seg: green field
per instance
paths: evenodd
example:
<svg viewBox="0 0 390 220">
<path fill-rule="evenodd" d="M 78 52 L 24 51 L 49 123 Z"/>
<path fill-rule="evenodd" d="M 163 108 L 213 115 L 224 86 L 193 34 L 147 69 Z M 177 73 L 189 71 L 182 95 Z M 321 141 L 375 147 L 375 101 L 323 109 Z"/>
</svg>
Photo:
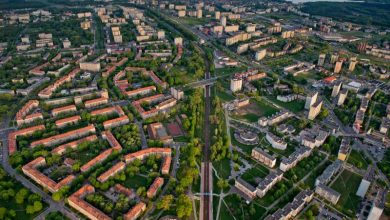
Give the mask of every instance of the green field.
<svg viewBox="0 0 390 220">
<path fill-rule="evenodd" d="M 220 214 L 220 218 L 221 220 L 240 219 L 261 219 L 264 214 L 265 214 L 266 210 L 260 205 L 257 202 L 253 201 L 248 205 L 246 202 L 235 194 L 234 194 L 224 197 L 224 201 L 226 202 L 227 206 L 221 206 Z"/>
<path fill-rule="evenodd" d="M 213 162 L 213 166 L 217 172 L 219 177 L 227 180 L 230 175 L 231 168 L 230 165 L 230 159 L 226 158 L 225 158 L 220 161 L 216 162 L 217 161 Z"/>
<path fill-rule="evenodd" d="M 227 102 L 234 100 L 235 98 L 234 96 L 226 92 L 217 90 L 216 92 L 216 96 L 220 98 L 222 101 Z"/>
<path fill-rule="evenodd" d="M 306 103 L 302 100 L 295 100 L 291 102 L 283 102 L 276 99 L 276 97 L 270 97 L 272 96 L 268 97 L 269 100 L 282 107 L 287 109 L 292 112 L 296 113 L 300 112 L 304 109 L 304 105 Z"/>
<path fill-rule="evenodd" d="M 341 193 L 341 196 L 338 202 L 336 207 L 344 213 L 350 216 L 354 216 L 355 213 L 357 209 L 357 207 L 360 201 L 360 197 L 357 196 L 356 193 L 361 181 L 362 177 L 358 175 L 347 170 L 344 170 L 341 174 L 331 186 L 331 188 L 335 190 L 340 193 Z"/>
<path fill-rule="evenodd" d="M 254 186 L 258 185 L 257 184 L 255 180 L 257 179 L 255 178 L 264 178 L 269 172 L 267 168 L 259 164 L 244 172 L 241 176 L 242 179 Z"/>
<path fill-rule="evenodd" d="M 363 169 L 367 169 L 368 165 L 371 164 L 371 161 L 362 154 L 363 153 L 353 149 L 350 154 L 348 158 L 347 162 L 353 165 L 358 168 Z"/>
<path fill-rule="evenodd" d="M 136 175 L 132 177 L 127 177 L 123 185 L 126 187 L 134 189 L 136 189 L 143 186 L 147 186 L 147 178 L 139 175 Z"/>
</svg>

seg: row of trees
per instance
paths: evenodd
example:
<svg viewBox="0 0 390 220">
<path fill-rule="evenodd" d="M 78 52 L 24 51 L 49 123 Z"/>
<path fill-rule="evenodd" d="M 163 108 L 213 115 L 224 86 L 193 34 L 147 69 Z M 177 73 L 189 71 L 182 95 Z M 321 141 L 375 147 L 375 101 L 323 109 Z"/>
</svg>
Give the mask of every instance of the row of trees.
<svg viewBox="0 0 390 220">
<path fill-rule="evenodd" d="M 214 132 L 212 138 L 213 143 L 214 143 L 211 147 L 211 159 L 215 161 L 219 161 L 227 157 L 229 153 L 229 142 L 228 137 L 226 133 L 226 128 L 223 109 L 221 101 L 218 96 L 213 99 L 214 114 L 210 116 L 210 121 L 214 128 Z"/>
</svg>

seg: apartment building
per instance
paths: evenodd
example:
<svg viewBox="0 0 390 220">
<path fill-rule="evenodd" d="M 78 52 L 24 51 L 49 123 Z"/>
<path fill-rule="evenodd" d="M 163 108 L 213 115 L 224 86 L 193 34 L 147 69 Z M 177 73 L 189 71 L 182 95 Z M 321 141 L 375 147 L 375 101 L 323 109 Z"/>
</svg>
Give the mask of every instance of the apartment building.
<svg viewBox="0 0 390 220">
<path fill-rule="evenodd" d="M 166 156 L 171 156 L 171 149 L 169 148 L 148 148 L 132 153 L 128 154 L 124 156 L 125 160 L 126 163 L 128 164 L 132 162 L 136 159 L 140 160 L 144 160 L 145 158 L 151 156 L 149 155 L 154 155 L 158 154 L 165 157 Z"/>
<path fill-rule="evenodd" d="M 58 191 L 59 190 L 64 186 L 68 185 L 72 182 L 75 177 L 74 175 L 70 175 L 61 180 L 59 183 L 57 183 L 39 171 L 38 168 L 46 165 L 46 161 L 44 157 L 43 158 L 42 156 L 35 159 L 22 167 L 22 170 L 24 174 L 32 179 L 40 185 L 46 189 L 53 193 Z"/>
<path fill-rule="evenodd" d="M 277 183 L 282 180 L 283 174 L 284 173 L 279 170 L 275 171 L 277 172 L 273 172 L 267 175 L 259 184 L 256 189 L 256 193 L 259 198 L 261 198 Z"/>
<path fill-rule="evenodd" d="M 282 110 L 270 116 L 266 118 L 267 117 L 263 117 L 258 120 L 258 124 L 261 126 L 271 126 L 275 124 L 277 124 L 292 116 L 293 115 L 291 112 L 284 110 Z"/>
<path fill-rule="evenodd" d="M 339 93 L 338 101 L 337 99 L 337 104 L 338 106 L 342 106 L 344 103 L 346 99 L 348 94 L 348 90 L 344 89 Z"/>
<path fill-rule="evenodd" d="M 108 98 L 102 97 L 100 98 L 94 99 L 86 101 L 84 104 L 85 108 L 92 108 L 96 107 L 100 105 L 103 105 L 108 103 Z"/>
<path fill-rule="evenodd" d="M 63 133 L 39 140 L 31 142 L 31 148 L 41 145 L 50 147 L 51 146 L 58 144 L 87 135 L 96 132 L 94 125 L 88 125 L 88 126 L 74 130 Z"/>
<path fill-rule="evenodd" d="M 251 156 L 256 160 L 262 163 L 271 168 L 275 166 L 276 164 L 276 158 L 272 156 L 266 152 L 261 149 L 257 147 L 255 148 L 253 148 L 252 151 Z"/>
<path fill-rule="evenodd" d="M 38 108 L 39 104 L 39 101 L 37 100 L 29 100 L 16 114 L 15 119 L 17 123 L 18 126 L 22 125 L 26 123 L 29 123 L 37 119 L 43 119 L 43 115 L 40 113 L 39 113 L 28 115 L 30 111 L 36 108 Z"/>
<path fill-rule="evenodd" d="M 300 137 L 301 135 L 301 144 L 305 146 L 313 149 L 313 148 L 321 146 L 325 141 L 328 136 L 329 136 L 329 132 L 326 131 L 319 128 L 314 128 L 310 130 L 306 130 L 302 132 L 301 131 Z"/>
<path fill-rule="evenodd" d="M 80 69 L 78 67 L 71 71 L 71 72 L 57 80 L 52 84 L 39 92 L 38 95 L 40 98 L 45 99 L 50 98 L 55 90 L 61 86 L 63 84 L 70 81 L 74 78 L 76 77 L 76 76 L 80 71 Z"/>
<path fill-rule="evenodd" d="M 168 175 L 169 173 L 172 159 L 171 156 L 165 156 L 162 163 L 161 168 L 161 173 L 164 175 Z"/>
<path fill-rule="evenodd" d="M 107 115 L 115 113 L 119 115 L 120 116 L 124 116 L 125 114 L 121 107 L 119 106 L 113 106 L 111 107 L 104 108 L 102 109 L 98 109 L 90 112 L 91 116 L 103 115 Z"/>
<path fill-rule="evenodd" d="M 146 204 L 143 202 L 141 202 L 137 204 L 127 212 L 124 216 L 124 220 L 136 220 L 146 209 Z"/>
<path fill-rule="evenodd" d="M 310 120 L 314 120 L 318 115 L 321 111 L 322 106 L 323 102 L 319 100 L 318 100 L 311 106 L 310 107 L 308 114 L 308 119 Z"/>
<path fill-rule="evenodd" d="M 157 177 L 147 191 L 147 193 L 146 193 L 148 198 L 150 199 L 154 197 L 155 197 L 155 194 L 156 196 L 158 190 L 162 187 L 164 183 L 164 179 L 160 177 Z"/>
<path fill-rule="evenodd" d="M 226 39 L 225 44 L 228 46 L 232 45 L 239 42 L 249 40 L 251 38 L 251 34 L 243 32 L 241 32 L 227 38 Z"/>
<path fill-rule="evenodd" d="M 148 86 L 146 87 L 145 87 L 129 91 L 126 91 L 125 94 L 130 98 L 132 98 L 138 96 L 138 95 L 143 96 L 151 93 L 155 91 L 156 91 L 156 87 L 154 86 Z"/>
<path fill-rule="evenodd" d="M 85 201 L 84 198 L 89 194 L 91 194 L 95 192 L 95 191 L 94 187 L 88 184 L 87 184 L 83 186 L 69 197 L 67 199 L 69 206 L 70 206 L 89 218 L 89 219 L 94 220 L 111 220 L 111 218 L 98 209 L 93 206 Z"/>
<path fill-rule="evenodd" d="M 315 190 L 316 194 L 317 194 L 326 200 L 330 202 L 334 205 L 336 205 L 341 195 L 340 193 L 327 186 L 323 184 L 318 184 L 320 185 L 317 185 Z"/>
<path fill-rule="evenodd" d="M 124 170 L 126 166 L 127 165 L 123 162 L 121 161 L 117 163 L 109 169 L 100 175 L 97 179 L 98 181 L 102 183 L 106 182 L 109 178 Z"/>
<path fill-rule="evenodd" d="M 266 140 L 271 144 L 273 148 L 281 150 L 285 150 L 287 147 L 287 143 L 281 138 L 269 132 L 267 132 L 266 136 Z"/>
<path fill-rule="evenodd" d="M 341 160 L 337 160 L 334 162 L 325 169 L 321 175 L 316 178 L 315 184 L 316 186 L 321 184 L 325 185 L 329 183 L 334 175 L 340 171 L 343 165 L 343 163 Z"/>
<path fill-rule="evenodd" d="M 294 197 L 293 201 L 286 204 L 282 209 L 278 209 L 275 213 L 266 217 L 265 220 L 273 220 L 288 219 L 292 219 L 296 217 L 304 208 L 306 204 L 309 204 L 312 200 L 314 196 L 314 192 L 311 190 L 302 190 L 298 195 Z"/>
<path fill-rule="evenodd" d="M 375 168 L 371 165 L 370 165 L 367 170 L 362 180 L 356 193 L 356 195 L 362 198 L 364 198 L 371 184 L 371 182 L 375 181 Z"/>
<path fill-rule="evenodd" d="M 129 123 L 130 121 L 128 117 L 129 116 L 123 115 L 125 116 L 122 116 L 118 118 L 116 118 L 109 120 L 103 122 L 103 126 L 105 130 L 106 130 L 116 127 L 124 125 Z"/>
<path fill-rule="evenodd" d="M 40 131 L 45 130 L 45 126 L 43 125 L 37 125 L 39 126 L 35 126 L 19 130 L 12 132 L 8 134 L 8 151 L 10 155 L 16 152 L 17 148 L 17 144 L 16 140 L 18 136 L 23 136 L 30 135 L 37 131 Z"/>
<path fill-rule="evenodd" d="M 240 178 L 239 178 L 235 180 L 235 187 L 246 195 L 251 199 L 254 199 L 256 196 L 256 192 L 257 192 L 256 188 L 252 186 L 252 185 L 248 183 L 244 180 Z"/>
<path fill-rule="evenodd" d="M 67 118 L 56 120 L 55 123 L 56 127 L 61 128 L 65 127 L 71 124 L 75 124 L 79 122 L 81 119 L 82 118 L 78 115 L 74 116 L 72 116 Z"/>
<path fill-rule="evenodd" d="M 67 106 L 60 107 L 58 108 L 52 109 L 51 113 L 53 117 L 55 117 L 61 114 L 73 112 L 76 112 L 77 110 L 76 106 L 74 105 L 69 105 Z"/>
<path fill-rule="evenodd" d="M 309 156 L 311 153 L 312 148 L 302 147 L 301 148 L 297 148 L 292 154 L 287 157 L 283 157 L 281 161 L 279 169 L 283 171 L 283 172 L 287 172 L 290 169 L 296 166 L 298 162 Z"/>
<path fill-rule="evenodd" d="M 347 138 L 343 138 L 341 142 L 340 147 L 338 153 L 338 159 L 342 161 L 345 161 L 350 150 L 349 141 Z"/>
<path fill-rule="evenodd" d="M 379 189 L 377 193 L 367 219 L 374 220 L 379 220 L 382 214 L 385 207 L 386 201 L 387 190 L 383 189 Z"/>
<path fill-rule="evenodd" d="M 74 149 L 79 145 L 82 143 L 87 142 L 92 142 L 97 140 L 97 136 L 95 135 L 91 135 L 84 138 L 61 145 L 57 147 L 50 152 L 53 154 L 57 154 L 61 155 L 65 153 L 68 148 L 73 149 Z"/>
</svg>

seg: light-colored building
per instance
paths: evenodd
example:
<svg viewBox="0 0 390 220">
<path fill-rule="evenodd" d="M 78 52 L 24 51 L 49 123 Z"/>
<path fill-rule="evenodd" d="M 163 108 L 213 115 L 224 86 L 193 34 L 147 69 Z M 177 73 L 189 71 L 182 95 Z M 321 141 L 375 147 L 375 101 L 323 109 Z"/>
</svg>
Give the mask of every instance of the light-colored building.
<svg viewBox="0 0 390 220">
<path fill-rule="evenodd" d="M 375 198 L 367 219 L 372 220 L 379 220 L 382 214 L 385 207 L 386 200 L 387 190 L 383 189 L 379 189 Z"/>
<path fill-rule="evenodd" d="M 319 185 L 317 185 L 315 190 L 316 194 L 317 194 L 333 204 L 334 205 L 336 205 L 338 201 L 339 200 L 341 195 L 340 193 L 325 185 L 321 184 Z"/>
<path fill-rule="evenodd" d="M 353 72 L 356 66 L 357 62 L 355 59 L 355 61 L 351 60 L 349 64 L 349 66 L 348 70 L 351 72 Z"/>
<path fill-rule="evenodd" d="M 174 43 L 175 45 L 179 45 L 182 46 L 183 44 L 183 38 L 179 37 L 175 37 L 174 39 Z"/>
<path fill-rule="evenodd" d="M 86 71 L 95 72 L 99 72 L 101 70 L 101 66 L 99 62 L 80 62 L 80 69 Z"/>
<path fill-rule="evenodd" d="M 256 192 L 257 192 L 256 188 L 252 186 L 252 185 L 248 183 L 244 180 L 240 178 L 239 178 L 235 180 L 235 187 L 245 194 L 246 195 L 251 199 L 255 198 L 256 196 Z"/>
<path fill-rule="evenodd" d="M 269 132 L 267 132 L 266 136 L 266 140 L 271 144 L 273 148 L 281 150 L 285 150 L 287 147 L 287 143 L 281 138 Z"/>
<path fill-rule="evenodd" d="M 224 28 L 227 24 L 227 20 L 226 16 L 222 16 L 220 19 L 221 24 Z"/>
<path fill-rule="evenodd" d="M 339 95 L 337 103 L 338 106 L 342 106 L 344 103 L 346 99 L 348 94 L 348 90 L 344 89 L 339 93 Z"/>
<path fill-rule="evenodd" d="M 309 93 L 306 98 L 305 107 L 305 109 L 309 110 L 312 105 L 317 101 L 318 93 L 319 92 L 315 92 L 313 93 Z"/>
<path fill-rule="evenodd" d="M 342 161 L 345 161 L 350 150 L 349 141 L 347 138 L 343 138 L 341 142 L 340 147 L 338 153 L 338 159 Z"/>
<path fill-rule="evenodd" d="M 255 60 L 258 61 L 263 60 L 261 59 L 265 58 L 267 51 L 266 49 L 264 49 L 256 51 L 255 56 Z"/>
<path fill-rule="evenodd" d="M 339 82 L 336 82 L 333 86 L 331 97 L 336 97 L 339 93 L 342 85 L 341 81 L 337 81 Z"/>
<path fill-rule="evenodd" d="M 275 171 L 277 172 L 272 172 L 269 174 L 263 179 L 261 181 L 257 187 L 256 189 L 256 193 L 259 198 L 260 198 L 264 197 L 269 190 L 276 184 L 280 181 L 282 180 L 283 176 L 283 172 L 282 172 L 279 170 Z"/>
<path fill-rule="evenodd" d="M 374 180 L 375 176 L 375 170 L 373 166 L 369 166 L 362 180 L 356 193 L 356 195 L 362 198 L 364 198 L 369 188 L 372 181 Z"/>
<path fill-rule="evenodd" d="M 340 171 L 343 165 L 343 163 L 341 160 L 337 160 L 334 162 L 325 169 L 321 175 L 316 178 L 315 184 L 316 186 L 321 184 L 325 185 L 329 183 L 332 179 L 333 176 Z"/>
<path fill-rule="evenodd" d="M 334 71 L 333 72 L 337 74 L 337 73 L 341 73 L 339 72 L 341 71 L 343 62 L 341 61 L 337 61 L 335 64 Z"/>
<path fill-rule="evenodd" d="M 233 92 L 241 91 L 242 89 L 243 82 L 242 78 L 232 78 L 231 81 L 230 86 L 230 90 Z"/>
<path fill-rule="evenodd" d="M 312 106 L 311 105 L 308 113 L 308 119 L 310 120 L 314 120 L 318 115 L 321 111 L 322 106 L 323 102 L 318 100 L 319 101 L 315 102 Z"/>
<path fill-rule="evenodd" d="M 221 13 L 219 11 L 215 11 L 215 18 L 216 20 L 220 20 L 221 18 Z"/>
<path fill-rule="evenodd" d="M 319 66 L 323 66 L 325 62 L 326 56 L 326 54 L 320 54 L 319 57 L 317 64 Z"/>
<path fill-rule="evenodd" d="M 271 168 L 275 166 L 276 164 L 276 158 L 272 156 L 266 152 L 261 149 L 256 147 L 257 148 L 253 148 L 252 151 L 251 156 L 256 160 L 262 163 Z"/>
<path fill-rule="evenodd" d="M 283 157 L 280 164 L 279 169 L 283 171 L 283 172 L 287 172 L 290 169 L 294 167 L 298 164 L 298 162 L 309 156 L 311 153 L 311 148 L 303 147 L 299 148 L 298 148 L 288 157 Z"/>
</svg>

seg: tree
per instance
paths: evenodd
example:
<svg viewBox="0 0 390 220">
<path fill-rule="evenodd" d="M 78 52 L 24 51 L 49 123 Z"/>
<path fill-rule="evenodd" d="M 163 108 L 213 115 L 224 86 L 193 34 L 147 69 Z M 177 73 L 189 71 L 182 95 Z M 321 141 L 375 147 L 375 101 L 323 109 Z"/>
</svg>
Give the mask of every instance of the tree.
<svg viewBox="0 0 390 220">
<path fill-rule="evenodd" d="M 176 211 L 177 215 L 180 219 L 189 217 L 191 215 L 192 211 L 192 206 L 190 198 L 184 194 L 182 194 L 178 197 Z"/>
<path fill-rule="evenodd" d="M 174 198 L 173 195 L 165 195 L 157 204 L 157 209 L 169 210 L 170 207 Z"/>
<path fill-rule="evenodd" d="M 24 188 L 20 189 L 16 194 L 15 199 L 17 204 L 23 204 L 26 197 L 28 193 L 28 190 Z"/>
<path fill-rule="evenodd" d="M 221 189 L 227 188 L 228 186 L 228 181 L 221 178 L 221 180 L 220 178 L 217 182 L 217 186 Z"/>
<path fill-rule="evenodd" d="M 0 207 L 0 219 L 4 219 L 7 211 L 6 208 L 2 207 Z"/>
<path fill-rule="evenodd" d="M 39 201 L 35 201 L 33 205 L 35 213 L 36 212 L 38 212 L 42 210 L 43 206 L 41 202 Z"/>
<path fill-rule="evenodd" d="M 62 198 L 63 196 L 61 191 L 56 191 L 58 192 L 53 193 L 52 198 L 54 201 L 58 201 L 62 200 Z"/>
</svg>

